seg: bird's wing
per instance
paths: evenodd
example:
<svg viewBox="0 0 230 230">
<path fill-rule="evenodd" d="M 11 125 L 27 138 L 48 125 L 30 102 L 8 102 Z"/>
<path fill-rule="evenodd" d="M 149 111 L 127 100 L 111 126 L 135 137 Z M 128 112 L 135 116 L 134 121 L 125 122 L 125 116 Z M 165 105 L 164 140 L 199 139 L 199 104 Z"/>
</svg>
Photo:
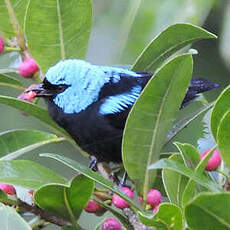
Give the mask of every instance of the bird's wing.
<svg viewBox="0 0 230 230">
<path fill-rule="evenodd" d="M 99 113 L 105 117 L 105 119 L 108 119 L 109 123 L 116 128 L 123 129 L 125 124 L 126 119 L 131 108 L 139 96 L 144 87 L 153 74 L 149 73 L 136 73 L 139 75 L 134 77 L 134 76 L 127 74 L 119 73 L 119 81 L 114 82 L 112 77 L 111 81 L 104 86 L 101 90 L 100 97 L 99 95 L 100 100 Z"/>
</svg>

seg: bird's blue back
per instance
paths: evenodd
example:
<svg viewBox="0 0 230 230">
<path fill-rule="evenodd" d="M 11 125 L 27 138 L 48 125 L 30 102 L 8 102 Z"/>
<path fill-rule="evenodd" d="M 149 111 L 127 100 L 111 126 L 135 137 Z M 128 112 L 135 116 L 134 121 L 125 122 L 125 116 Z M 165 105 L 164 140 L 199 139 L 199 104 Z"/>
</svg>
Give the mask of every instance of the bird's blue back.
<svg viewBox="0 0 230 230">
<path fill-rule="evenodd" d="M 74 59 L 59 61 L 57 64 L 50 68 L 46 74 L 46 78 L 52 85 L 60 85 L 62 84 L 70 86 L 63 92 L 58 94 L 53 100 L 56 105 L 61 108 L 64 112 L 69 114 L 74 113 L 78 113 L 84 110 L 99 99 L 99 96 L 104 86 L 108 83 L 112 92 L 113 87 L 117 87 L 123 78 L 141 78 L 142 75 L 132 71 L 116 67 L 96 66 L 82 60 Z M 103 102 L 98 112 L 103 115 L 116 113 L 125 109 L 134 103 L 138 97 L 143 87 L 139 84 L 130 86 L 126 91 L 122 91 L 115 95 L 109 95 L 103 99 Z"/>
</svg>

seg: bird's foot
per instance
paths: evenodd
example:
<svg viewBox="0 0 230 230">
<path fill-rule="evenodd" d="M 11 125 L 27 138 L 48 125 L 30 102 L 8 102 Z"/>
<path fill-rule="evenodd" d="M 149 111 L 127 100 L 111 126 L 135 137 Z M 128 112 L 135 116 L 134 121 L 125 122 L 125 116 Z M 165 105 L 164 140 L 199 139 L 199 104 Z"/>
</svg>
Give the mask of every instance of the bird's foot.
<svg viewBox="0 0 230 230">
<path fill-rule="evenodd" d="M 90 159 L 90 163 L 89 168 L 94 171 L 97 171 L 97 158 L 93 156 L 91 156 Z"/>
<path fill-rule="evenodd" d="M 130 187 L 126 185 L 127 173 L 126 171 L 125 171 L 120 181 L 119 182 L 119 187 L 124 187 L 125 186 L 126 187 Z"/>
</svg>

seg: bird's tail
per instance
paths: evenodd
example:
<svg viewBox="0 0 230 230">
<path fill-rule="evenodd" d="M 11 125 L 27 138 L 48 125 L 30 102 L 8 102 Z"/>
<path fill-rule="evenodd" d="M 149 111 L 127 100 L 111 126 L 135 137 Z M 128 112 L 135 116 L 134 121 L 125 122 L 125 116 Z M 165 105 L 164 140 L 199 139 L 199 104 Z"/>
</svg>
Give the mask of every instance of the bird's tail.
<svg viewBox="0 0 230 230">
<path fill-rule="evenodd" d="M 183 108 L 190 103 L 196 98 L 200 95 L 198 94 L 205 92 L 219 87 L 219 84 L 215 83 L 213 83 L 210 81 L 206 79 L 198 78 L 194 79 L 192 79 L 190 83 L 184 99 L 182 103 L 181 108 Z"/>
</svg>

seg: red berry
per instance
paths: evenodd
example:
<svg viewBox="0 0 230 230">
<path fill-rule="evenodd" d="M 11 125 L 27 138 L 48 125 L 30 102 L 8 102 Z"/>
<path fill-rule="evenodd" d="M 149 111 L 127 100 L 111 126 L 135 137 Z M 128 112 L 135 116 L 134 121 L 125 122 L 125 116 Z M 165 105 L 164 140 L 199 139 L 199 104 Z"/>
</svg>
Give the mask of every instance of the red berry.
<svg viewBox="0 0 230 230">
<path fill-rule="evenodd" d="M 0 38 L 0 55 L 4 50 L 4 42 L 1 36 Z"/>
<path fill-rule="evenodd" d="M 155 189 L 150 189 L 147 195 L 147 204 L 149 204 L 154 207 L 155 207 L 161 203 L 162 196 L 160 192 L 161 191 L 159 191 Z"/>
<path fill-rule="evenodd" d="M 29 190 L 28 193 L 33 196 L 34 192 L 34 190 Z"/>
<path fill-rule="evenodd" d="M 117 219 L 113 218 L 110 218 L 106 219 L 102 226 L 102 230 L 121 230 L 122 228 L 121 224 L 120 223 Z"/>
<path fill-rule="evenodd" d="M 222 160 L 220 154 L 221 153 L 217 150 L 215 150 L 212 155 L 208 161 L 208 162 L 205 168 L 208 171 L 215 171 L 220 165 Z M 209 150 L 206 151 L 200 155 L 201 160 L 202 159 L 211 151 Z"/>
<path fill-rule="evenodd" d="M 16 194 L 16 190 L 15 190 L 14 186 L 8 184 L 0 183 L 0 189 L 5 193 L 9 195 L 15 195 Z"/>
<path fill-rule="evenodd" d="M 93 200 L 89 200 L 88 204 L 86 205 L 84 209 L 85 209 L 86 213 L 87 212 L 93 213 L 96 212 L 100 209 L 100 205 L 95 201 Z"/>
<path fill-rule="evenodd" d="M 26 77 L 30 77 L 34 75 L 34 73 L 38 71 L 39 69 L 38 65 L 37 64 L 33 58 L 28 58 L 22 62 L 19 67 L 19 72 L 21 76 Z"/>
<path fill-rule="evenodd" d="M 118 195 L 117 194 L 113 194 L 112 199 L 113 204 L 118 208 L 123 209 L 129 207 L 129 204 L 123 199 Z M 134 196 L 133 193 L 130 188 L 126 187 L 122 187 L 121 190 L 128 196 L 129 196 L 132 200 Z"/>
</svg>

